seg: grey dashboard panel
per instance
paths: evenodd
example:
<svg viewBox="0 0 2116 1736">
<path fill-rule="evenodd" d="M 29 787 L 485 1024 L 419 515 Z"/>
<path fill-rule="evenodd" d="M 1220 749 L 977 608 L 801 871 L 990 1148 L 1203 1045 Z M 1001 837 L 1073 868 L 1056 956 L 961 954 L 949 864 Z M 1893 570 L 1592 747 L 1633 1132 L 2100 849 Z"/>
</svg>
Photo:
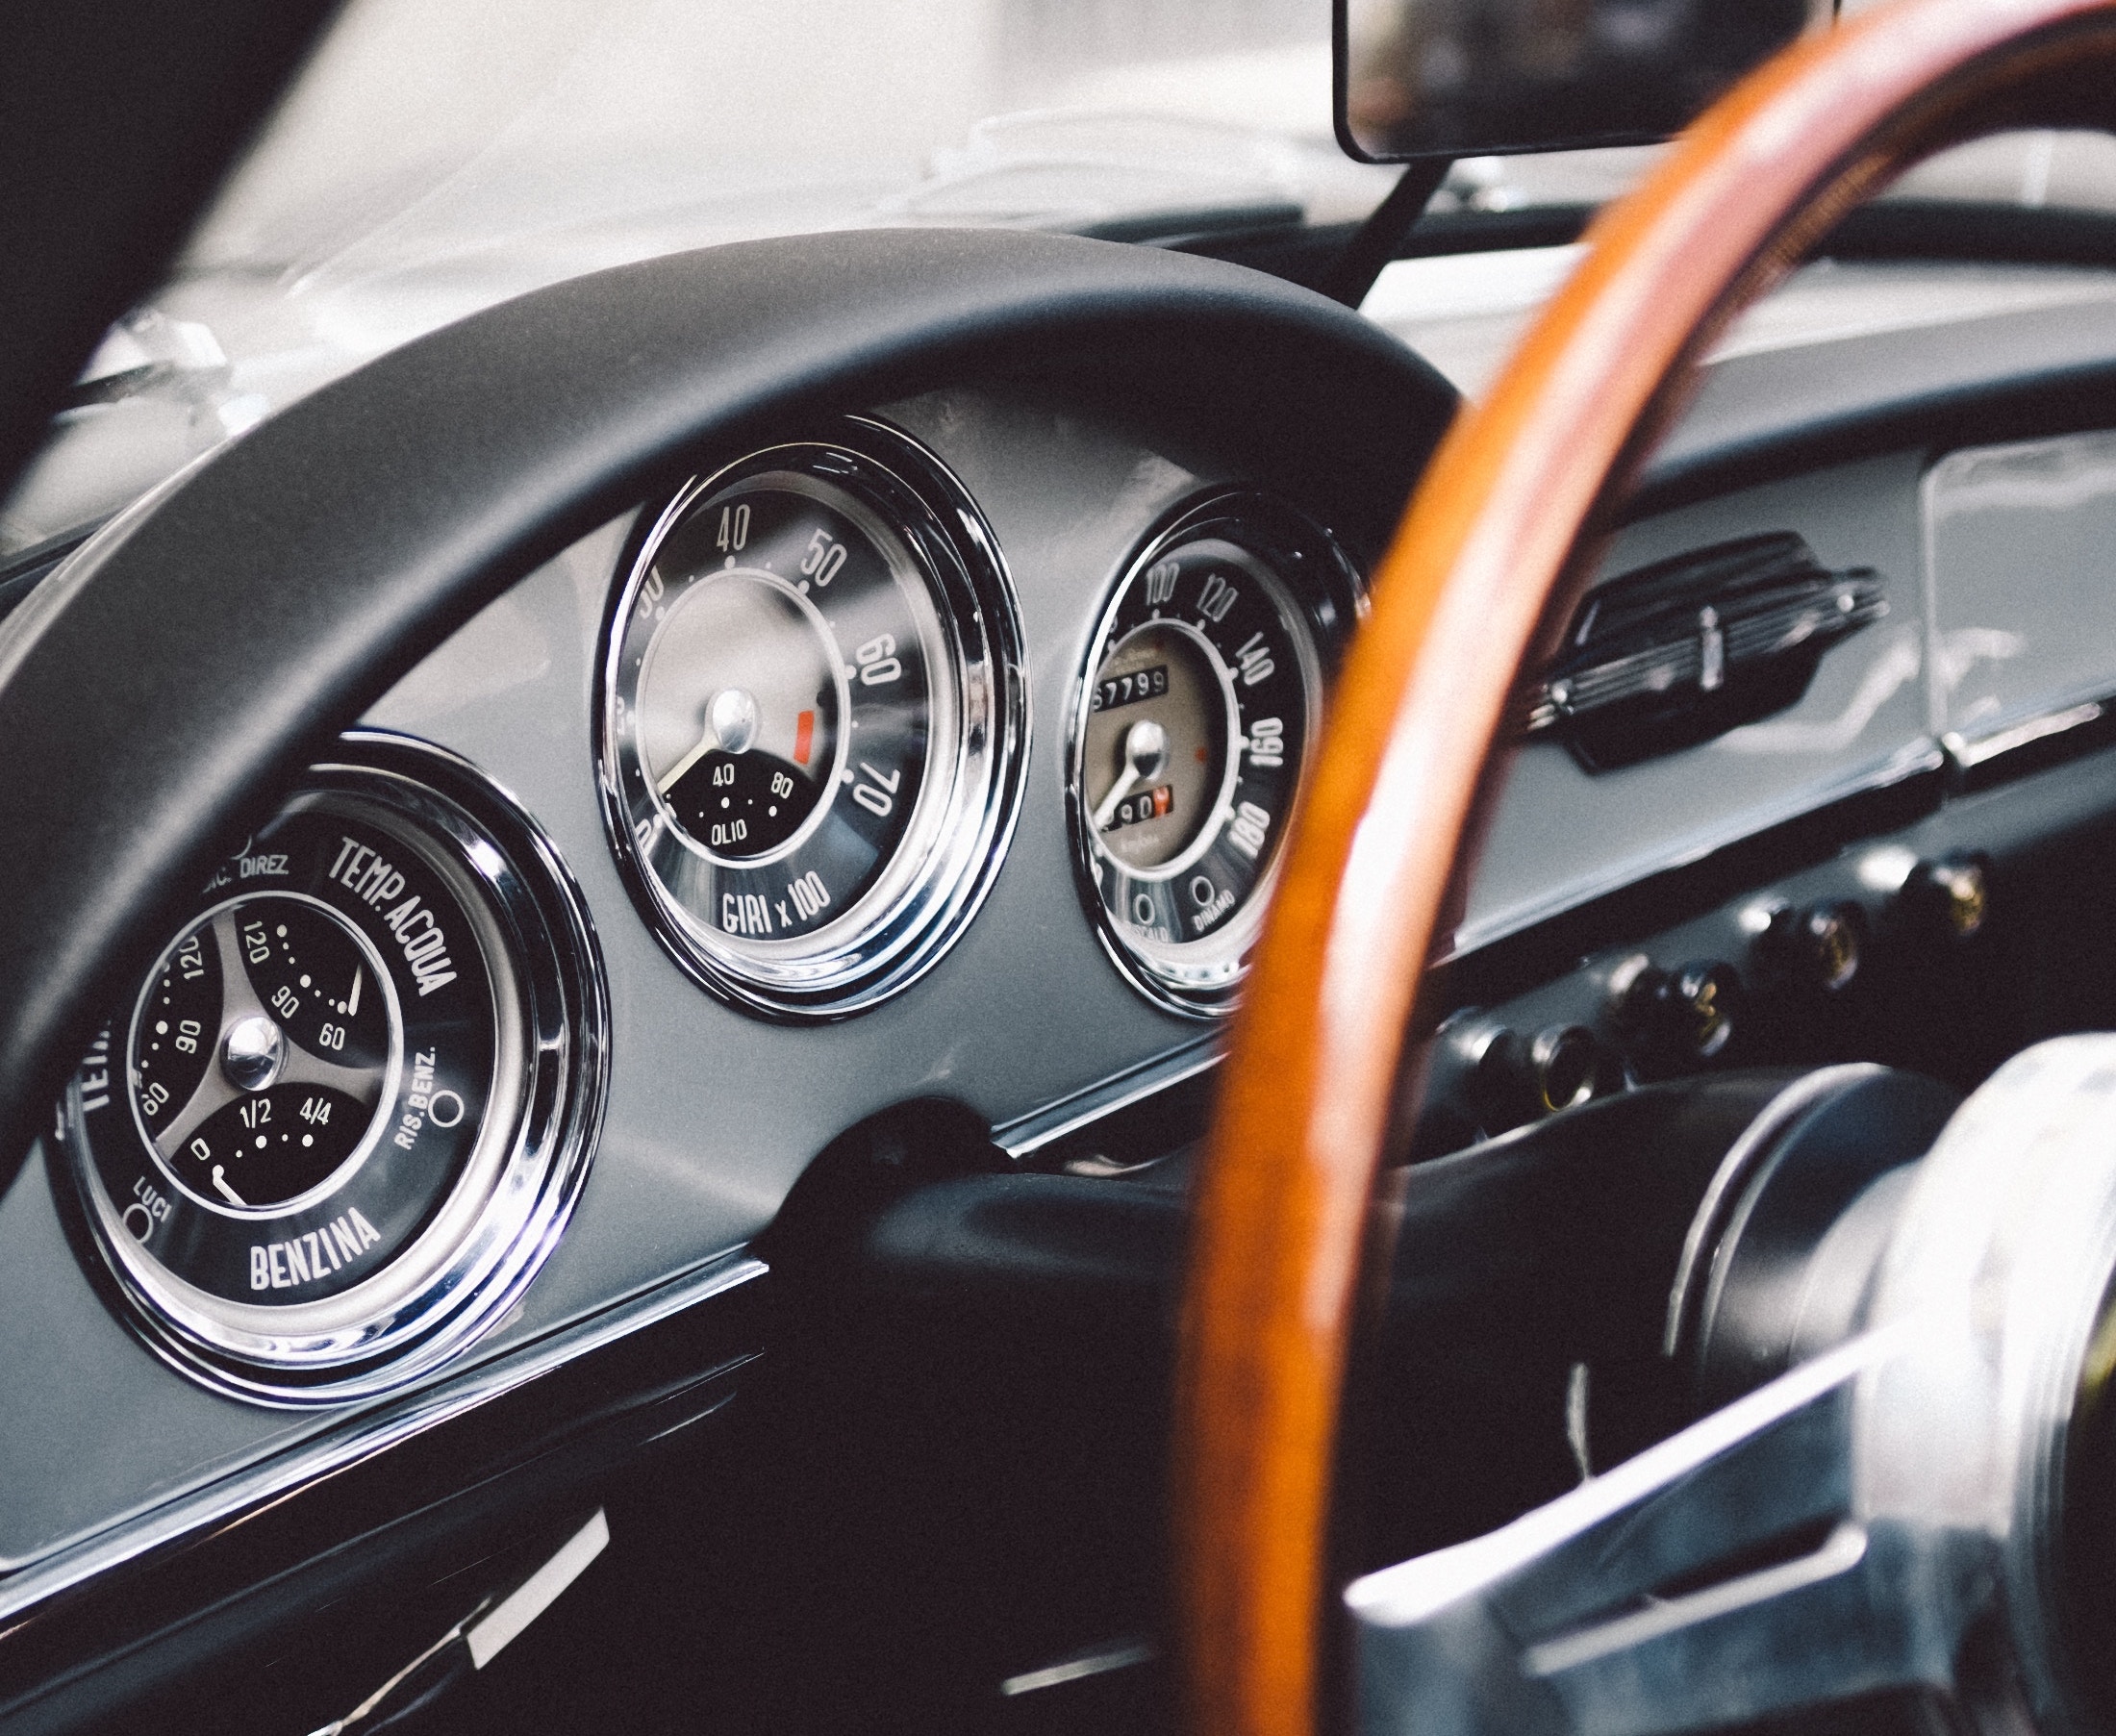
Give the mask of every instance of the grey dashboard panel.
<svg viewBox="0 0 2116 1736">
<path fill-rule="evenodd" d="M 2089 432 L 1954 451 L 1935 460 L 1916 450 L 1852 463 L 1728 493 L 1634 521 L 1616 535 L 1598 578 L 1732 537 L 1780 529 L 1800 532 L 1830 567 L 1873 566 L 1884 580 L 1888 616 L 1827 653 L 1807 694 L 1794 708 L 1685 751 L 1619 770 L 1588 773 L 1557 743 L 1534 741 L 1517 754 L 1451 951 L 1462 952 L 1657 870 L 1680 865 L 1836 798 L 1938 766 L 1943 742 L 1996 740 L 2116 692 L 2116 434 Z"/>
<path fill-rule="evenodd" d="M 290 1416 L 203 1395 L 124 1334 L 69 1248 L 47 1174 L 17 1168 L 86 1033 L 164 938 L 168 909 L 340 731 L 364 717 L 453 746 L 525 803 L 581 880 L 611 968 L 617 1052 L 603 1146 L 567 1236 L 518 1309 L 459 1369 L 484 1368 L 597 1309 L 650 1305 L 755 1231 L 823 1141 L 882 1101 L 938 1091 L 1008 1120 L 1197 1034 L 1133 996 L 1099 952 L 1072 887 L 1058 801 L 1064 699 L 1099 588 L 1157 510 L 1207 476 L 1238 474 L 1350 519 L 1371 553 L 1453 405 L 1452 392 L 1400 344 L 1319 297 L 1215 262 L 1039 235 L 913 231 L 791 239 L 660 259 L 555 286 L 418 340 L 303 399 L 137 503 L 9 618 L 0 637 L 0 829 L 13 845 L 0 873 L 0 1104 L 26 1131 L 0 1152 L 0 1563 L 30 1561 L 323 1430 L 343 1439 L 364 1411 Z M 915 992 L 861 1019 L 790 1033 L 736 1016 L 687 984 L 645 934 L 614 874 L 595 800 L 590 720 L 594 644 L 628 512 L 683 473 L 830 415 L 970 379 L 1042 377 L 1050 406 L 1026 417 L 944 399 L 903 409 L 981 491 L 1024 594 L 1036 710 L 1027 814 L 980 921 Z M 1124 435 L 1096 404 L 1176 434 Z M 1048 450 L 978 455 L 1039 428 Z M 0 1607 L 23 1598 L 28 1575 L 0 1582 Z"/>
<path fill-rule="evenodd" d="M 1588 772 L 1562 744 L 1544 739 L 1527 743 L 1515 759 L 1453 947 L 1457 952 L 1812 809 L 1836 795 L 1904 775 L 1934 760 L 1925 686 L 1927 652 L 1918 493 L 1923 455 L 1906 453 L 1847 465 L 1719 496 L 1632 523 L 1618 533 L 1598 569 L 1604 580 L 1658 560 L 1742 536 L 1780 530 L 1799 532 L 1830 568 L 1873 567 L 1884 583 L 1886 616 L 1828 651 L 1805 695 L 1792 708 L 1683 751 L 1614 770 Z"/>
<path fill-rule="evenodd" d="M 2074 702 L 2103 698 L 2116 688 L 2116 434 L 2094 433 L 1955 452 L 1938 461 L 1926 480 L 1925 506 L 1933 601 L 1934 728 L 1971 738 L 1986 737 Z"/>
<path fill-rule="evenodd" d="M 613 1081 L 600 1151 L 571 1225 L 511 1331 L 538 1330 L 745 1239 L 766 1223 L 798 1172 L 837 1132 L 890 1103 L 923 1094 L 958 1097 L 999 1125 L 1197 1039 L 1197 1024 L 1155 1011 L 1119 977 L 1098 945 L 1073 882 L 1063 800 L 1068 707 L 1099 594 L 1157 516 L 1228 472 L 1182 464 L 1080 414 L 1047 409 L 1023 396 L 959 390 L 891 407 L 885 417 L 923 440 L 964 481 L 991 519 L 1017 589 L 1029 660 L 1030 748 L 1021 819 L 983 910 L 931 973 L 903 994 L 855 1019 L 789 1030 L 735 1010 L 704 994 L 664 953 L 627 894 L 610 855 L 588 735 L 597 638 L 623 541 L 617 524 L 577 545 L 475 618 L 368 715 L 368 723 L 433 739 L 478 763 L 540 818 L 575 871 L 594 914 L 613 987 Z"/>
<path fill-rule="evenodd" d="M 886 1105 L 918 1095 L 952 1095 L 1001 1126 L 1197 1044 L 1210 1027 L 1156 1009 L 1125 982 L 1102 950 L 1074 881 L 1064 789 L 1071 703 L 1102 595 L 1157 520 L 1200 491 L 1255 476 L 1200 441 L 1159 440 L 1045 391 L 964 389 L 932 393 L 880 412 L 945 462 L 979 502 L 1006 558 L 1028 648 L 1029 754 L 1020 820 L 984 908 L 932 972 L 883 1007 L 837 1023 L 784 1027 L 733 1009 L 699 990 L 658 944 L 619 877 L 607 839 L 592 739 L 598 646 L 634 515 L 606 522 L 488 604 L 368 709 L 362 724 L 426 740 L 466 757 L 535 817 L 582 888 L 604 956 L 612 1000 L 612 1078 L 597 1155 L 567 1233 L 518 1307 L 465 1365 L 486 1365 L 736 1248 L 768 1221 L 796 1174 L 841 1130 Z M 36 1560 L 111 1524 L 340 1425 L 348 1413 L 276 1413 L 214 1396 L 162 1366 L 113 1319 L 68 1245 L 39 1159 L 0 1201 L 0 1362 L 13 1401 L 0 1407 L 0 1484 L 17 1493 L 0 1507 L 0 1572 Z"/>
<path fill-rule="evenodd" d="M 1271 451 L 1287 418 L 1314 432 L 1287 455 L 1306 461 L 1315 490 L 1392 514 L 1455 403 L 1451 390 L 1403 347 L 1326 299 L 1231 265 L 1162 252 L 1027 233 L 912 230 L 790 238 L 651 260 L 536 290 L 413 341 L 290 405 L 111 523 L 0 628 L 0 730 L 19 751 L 0 763 L 0 823 L 13 846 L 0 875 L 0 1170 L 11 1175 L 98 1019 L 193 885 L 316 754 L 442 637 L 526 571 L 658 487 L 698 443 L 767 440 L 796 420 L 989 374 L 1037 370 L 1069 378 L 1088 400 L 1146 402 L 1252 450 Z"/>
<path fill-rule="evenodd" d="M 0 1201 L 0 1363 L 7 1397 L 0 1405 L 0 1474 L 8 1495 L 0 1503 L 0 1575 L 22 1567 L 61 1546 L 186 1492 L 232 1467 L 315 1431 L 325 1420 L 263 1410 L 217 1396 L 166 1369 L 119 1322 L 91 1285 L 58 1217 L 40 1151 Z"/>
</svg>

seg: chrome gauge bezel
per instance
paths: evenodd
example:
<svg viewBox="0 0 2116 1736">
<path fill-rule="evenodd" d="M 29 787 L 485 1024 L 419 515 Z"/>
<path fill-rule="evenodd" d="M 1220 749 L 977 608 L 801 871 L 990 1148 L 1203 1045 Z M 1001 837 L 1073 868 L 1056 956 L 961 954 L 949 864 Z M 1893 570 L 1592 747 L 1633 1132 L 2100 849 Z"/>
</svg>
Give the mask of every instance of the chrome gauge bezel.
<svg viewBox="0 0 2116 1736">
<path fill-rule="evenodd" d="M 110 1093 L 131 1097 L 124 1079 L 136 1005 L 119 1012 L 62 1098 L 57 1126 L 83 1229 L 125 1320 L 157 1354 L 210 1388 L 255 1402 L 295 1408 L 363 1399 L 403 1387 L 457 1355 L 508 1313 L 557 1243 L 585 1179 L 607 1089 L 608 994 L 587 908 L 552 844 L 512 800 L 465 761 L 432 746 L 377 731 L 344 736 L 340 755 L 310 769 L 280 812 L 342 812 L 410 851 L 457 899 L 490 980 L 495 1022 L 491 1084 L 484 1118 L 438 1207 L 377 1271 L 333 1296 L 281 1306 L 234 1300 L 195 1285 L 147 1251 L 107 1187 L 90 1140 L 112 1124 L 89 1122 L 83 1084 L 107 1068 Z M 208 1205 L 230 1220 L 264 1221 L 300 1211 L 306 1195 L 259 1213 Z M 160 958 L 135 1001 L 140 1005 L 161 971 Z M 189 930 L 216 900 L 206 898 L 185 924 Z M 361 1167 L 345 1163 L 320 1195 Z M 139 1137 L 130 1105 L 123 1125 Z"/>
<path fill-rule="evenodd" d="M 611 847 L 635 903 L 668 954 L 698 985 L 743 1011 L 792 1022 L 835 1019 L 866 1011 L 907 988 L 942 958 L 989 892 L 1019 818 L 1030 718 L 1018 607 L 997 541 L 967 490 L 931 452 L 894 428 L 870 418 L 849 418 L 821 437 L 763 447 L 687 482 L 664 505 L 642 516 L 604 622 L 598 667 L 594 749 Z M 714 858 L 672 822 L 644 769 L 628 714 L 626 631 L 658 552 L 687 516 L 732 485 L 775 472 L 814 479 L 845 499 L 904 551 L 926 588 L 937 642 L 926 649 L 930 717 L 923 778 L 910 822 L 876 877 L 837 919 L 808 933 L 775 941 L 729 934 L 672 889 L 662 857 Z"/>
<path fill-rule="evenodd" d="M 1134 587 L 1163 559 L 1202 542 L 1223 541 L 1268 571 L 1301 664 L 1306 707 L 1297 799 L 1318 742 L 1326 694 L 1350 634 L 1367 610 L 1366 585 L 1357 567 L 1326 528 L 1272 495 L 1232 488 L 1194 497 L 1165 518 L 1127 562 L 1105 594 L 1072 688 L 1068 725 L 1067 808 L 1077 890 L 1101 943 L 1121 972 L 1143 995 L 1168 1011 L 1199 1018 L 1222 1019 L 1233 1010 L 1281 869 L 1283 828 L 1274 837 L 1269 860 L 1230 920 L 1197 941 L 1153 942 L 1114 918 L 1103 899 L 1100 869 L 1109 859 L 1097 841 L 1085 801 L 1087 738 L 1096 679 L 1121 637 L 1118 628 Z M 1206 850 L 1213 835 L 1203 834 L 1172 863 L 1148 870 L 1121 868 L 1123 874 L 1140 880 L 1166 879 Z M 1221 801 L 1235 777 L 1231 752 Z M 1171 616 L 1164 624 L 1188 633 L 1191 624 Z"/>
</svg>

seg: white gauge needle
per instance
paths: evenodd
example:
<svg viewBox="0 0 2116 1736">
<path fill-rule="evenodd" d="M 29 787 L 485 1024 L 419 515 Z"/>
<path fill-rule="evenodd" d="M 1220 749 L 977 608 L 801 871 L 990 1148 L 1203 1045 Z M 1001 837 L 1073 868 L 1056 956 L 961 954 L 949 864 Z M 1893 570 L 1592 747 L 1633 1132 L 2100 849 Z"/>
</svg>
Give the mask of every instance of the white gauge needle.
<svg viewBox="0 0 2116 1736">
<path fill-rule="evenodd" d="M 212 1170 L 212 1180 L 216 1190 L 229 1201 L 239 1206 L 245 1206 L 247 1202 L 240 1197 L 225 1178 L 222 1166 L 214 1165 Z"/>
<path fill-rule="evenodd" d="M 657 785 L 659 793 L 665 795 L 691 770 L 705 754 L 718 745 L 717 735 L 709 726 L 699 741 Z"/>
<path fill-rule="evenodd" d="M 356 976 L 345 1009 L 347 1018 L 357 1015 L 364 976 L 364 970 L 356 965 Z"/>
<path fill-rule="evenodd" d="M 1106 829 L 1121 801 L 1141 779 L 1155 776 L 1165 767 L 1168 757 L 1167 736 L 1163 726 L 1151 719 L 1141 719 L 1129 727 L 1124 739 L 1125 771 L 1108 793 L 1093 816 L 1092 823 L 1096 831 Z"/>
<path fill-rule="evenodd" d="M 731 688 L 717 692 L 708 708 L 707 719 L 700 740 L 656 786 L 665 796 L 707 752 L 718 747 L 735 756 L 745 752 L 756 740 L 761 712 L 756 698 L 744 689 Z"/>
</svg>

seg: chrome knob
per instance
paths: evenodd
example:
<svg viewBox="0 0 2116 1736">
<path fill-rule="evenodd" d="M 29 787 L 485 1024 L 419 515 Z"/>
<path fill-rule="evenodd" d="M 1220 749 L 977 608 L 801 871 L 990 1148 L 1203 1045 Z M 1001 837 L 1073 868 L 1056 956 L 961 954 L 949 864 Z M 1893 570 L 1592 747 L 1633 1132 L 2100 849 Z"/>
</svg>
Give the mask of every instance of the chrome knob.
<svg viewBox="0 0 2116 1736">
<path fill-rule="evenodd" d="M 717 692 L 710 704 L 708 714 L 710 733 L 722 752 L 738 755 L 745 753 L 755 741 L 760 723 L 760 706 L 754 695 L 743 688 L 728 688 Z"/>
<path fill-rule="evenodd" d="M 219 1058 L 221 1070 L 232 1085 L 244 1092 L 259 1093 L 268 1088 L 278 1077 L 286 1059 L 287 1045 L 283 1032 L 273 1020 L 262 1015 L 251 1015 L 237 1021 L 223 1037 Z"/>
</svg>

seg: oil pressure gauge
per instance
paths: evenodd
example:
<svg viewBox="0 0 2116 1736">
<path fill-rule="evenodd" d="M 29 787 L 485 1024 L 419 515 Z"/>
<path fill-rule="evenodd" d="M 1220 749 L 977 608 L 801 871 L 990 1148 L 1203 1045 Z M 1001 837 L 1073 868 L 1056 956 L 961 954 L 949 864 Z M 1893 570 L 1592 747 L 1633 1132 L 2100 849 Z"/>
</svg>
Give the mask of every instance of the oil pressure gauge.
<svg viewBox="0 0 2116 1736">
<path fill-rule="evenodd" d="M 132 1321 L 165 1356 L 221 1389 L 271 1402 L 309 1402 L 363 1396 L 405 1380 L 460 1347 L 505 1311 L 549 1248 L 580 1184 L 601 1091 L 603 997 L 587 923 L 554 855 L 506 800 L 447 756 L 387 737 L 360 738 L 362 763 L 319 767 L 282 812 L 212 874 L 127 1007 L 100 1032 L 67 1092 L 60 1120 L 89 1230 Z"/>
<path fill-rule="evenodd" d="M 1015 817 L 1026 731 L 1015 611 L 994 541 L 967 495 L 923 449 L 880 424 L 856 423 L 838 440 L 771 447 L 689 485 L 652 520 L 624 570 L 607 633 L 599 754 L 613 842 L 643 911 L 671 954 L 702 984 L 747 1009 L 786 1016 L 837 1017 L 868 1007 L 904 987 L 939 957 L 990 883 Z"/>
<path fill-rule="evenodd" d="M 1362 604 L 1357 574 L 1325 532 L 1287 507 L 1257 494 L 1223 494 L 1192 506 L 1135 557 L 1105 608 L 1092 644 L 1075 707 L 1071 800 L 1074 837 L 1086 893 L 1111 955 L 1147 994 L 1176 1010 L 1210 1013 L 1228 1009 L 1255 941 L 1330 675 Z"/>
</svg>

